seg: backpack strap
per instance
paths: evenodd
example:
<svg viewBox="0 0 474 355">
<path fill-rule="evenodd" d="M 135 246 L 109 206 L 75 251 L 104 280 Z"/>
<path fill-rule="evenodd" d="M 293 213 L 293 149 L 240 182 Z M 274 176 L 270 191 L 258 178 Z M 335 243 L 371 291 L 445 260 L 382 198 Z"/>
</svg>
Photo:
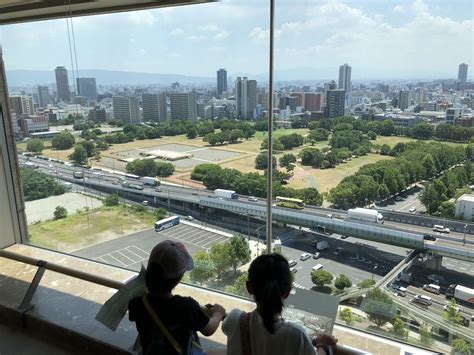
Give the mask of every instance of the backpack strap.
<svg viewBox="0 0 474 355">
<path fill-rule="evenodd" d="M 242 349 L 242 354 L 245 355 L 252 355 L 252 352 L 250 340 L 250 313 L 244 312 L 243 312 L 240 317 L 240 333 Z"/>
<path fill-rule="evenodd" d="M 143 297 L 143 302 L 145 307 L 149 314 L 165 336 L 177 352 L 178 354 L 182 354 L 182 349 L 180 345 L 179 344 L 170 333 L 166 327 L 162 322 L 156 313 L 151 306 L 145 294 Z"/>
</svg>

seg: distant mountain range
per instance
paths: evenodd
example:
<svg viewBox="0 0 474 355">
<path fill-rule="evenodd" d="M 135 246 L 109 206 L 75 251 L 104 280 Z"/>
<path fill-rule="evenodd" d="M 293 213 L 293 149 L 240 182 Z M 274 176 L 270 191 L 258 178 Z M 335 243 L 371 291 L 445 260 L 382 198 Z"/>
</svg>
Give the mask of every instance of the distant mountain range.
<svg viewBox="0 0 474 355">
<path fill-rule="evenodd" d="M 199 77 L 174 74 L 147 73 L 139 72 L 115 71 L 103 70 L 79 70 L 80 77 L 92 77 L 96 79 L 98 85 L 142 84 L 158 84 L 169 85 L 173 82 L 177 81 L 184 84 L 195 84 L 214 83 L 216 79 L 209 77 Z M 55 82 L 55 75 L 54 71 L 36 70 L 10 70 L 6 73 L 9 86 L 26 86 L 40 84 L 45 84 Z M 70 79 L 71 81 L 71 72 L 69 72 Z"/>
</svg>

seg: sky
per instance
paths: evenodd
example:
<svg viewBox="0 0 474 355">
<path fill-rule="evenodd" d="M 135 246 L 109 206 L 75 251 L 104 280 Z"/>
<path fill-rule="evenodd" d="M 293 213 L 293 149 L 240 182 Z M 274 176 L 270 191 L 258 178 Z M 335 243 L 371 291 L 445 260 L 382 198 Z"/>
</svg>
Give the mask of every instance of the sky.
<svg viewBox="0 0 474 355">
<path fill-rule="evenodd" d="M 389 79 L 427 79 L 456 77 L 459 63 L 467 63 L 469 67 L 468 77 L 474 77 L 473 10 L 472 0 L 275 0 L 275 71 L 322 79 L 337 78 L 339 65 L 346 63 L 352 66 L 352 80 Z M 73 20 L 79 69 L 101 69 L 178 74 L 213 77 L 217 69 L 226 68 L 230 75 L 245 74 L 260 74 L 268 72 L 269 0 L 224 0 L 216 3 L 75 18 Z M 0 38 L 7 70 L 20 69 L 51 70 L 60 65 L 71 67 L 66 19 L 61 19 L 0 27 Z"/>
</svg>

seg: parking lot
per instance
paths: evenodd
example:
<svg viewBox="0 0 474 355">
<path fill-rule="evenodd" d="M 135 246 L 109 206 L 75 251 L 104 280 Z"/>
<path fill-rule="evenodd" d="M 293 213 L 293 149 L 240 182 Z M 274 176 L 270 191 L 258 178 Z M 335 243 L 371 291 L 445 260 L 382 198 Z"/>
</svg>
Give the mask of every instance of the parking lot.
<svg viewBox="0 0 474 355">
<path fill-rule="evenodd" d="M 139 270 L 142 264 L 146 264 L 151 250 L 155 245 L 161 241 L 169 239 L 182 241 L 185 246 L 191 255 L 195 255 L 197 252 L 210 249 L 213 244 L 223 242 L 229 239 L 226 236 L 188 224 L 181 223 L 181 224 L 164 230 L 160 232 L 156 232 L 152 229 L 143 231 L 122 237 L 122 238 L 95 245 L 78 251 L 73 254 L 109 264 L 133 270 Z"/>
</svg>

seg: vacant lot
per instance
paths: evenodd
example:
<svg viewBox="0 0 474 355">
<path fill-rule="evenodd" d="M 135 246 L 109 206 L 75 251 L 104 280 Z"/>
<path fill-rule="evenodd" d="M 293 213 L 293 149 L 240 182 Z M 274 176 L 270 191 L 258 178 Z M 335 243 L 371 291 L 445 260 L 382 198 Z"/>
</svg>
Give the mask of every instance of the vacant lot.
<svg viewBox="0 0 474 355">
<path fill-rule="evenodd" d="M 69 216 L 67 218 L 58 220 L 50 220 L 30 225 L 29 228 L 30 240 L 32 244 L 65 252 L 70 252 L 103 242 L 109 240 L 115 239 L 128 234 L 151 228 L 155 220 L 154 216 L 148 212 L 136 212 L 132 208 L 124 206 L 117 206 L 115 207 L 102 207 L 88 211 L 82 211 Z"/>
<path fill-rule="evenodd" d="M 315 169 L 308 166 L 301 166 L 299 163 L 295 169 L 294 175 L 289 184 L 290 187 L 298 188 L 311 187 L 315 187 L 321 192 L 327 191 L 334 187 L 345 177 L 353 174 L 359 170 L 362 166 L 379 161 L 379 160 L 392 159 L 392 157 L 375 154 L 368 154 L 367 156 L 359 157 L 351 160 L 351 161 L 337 165 L 336 168 L 330 169 Z"/>
</svg>

